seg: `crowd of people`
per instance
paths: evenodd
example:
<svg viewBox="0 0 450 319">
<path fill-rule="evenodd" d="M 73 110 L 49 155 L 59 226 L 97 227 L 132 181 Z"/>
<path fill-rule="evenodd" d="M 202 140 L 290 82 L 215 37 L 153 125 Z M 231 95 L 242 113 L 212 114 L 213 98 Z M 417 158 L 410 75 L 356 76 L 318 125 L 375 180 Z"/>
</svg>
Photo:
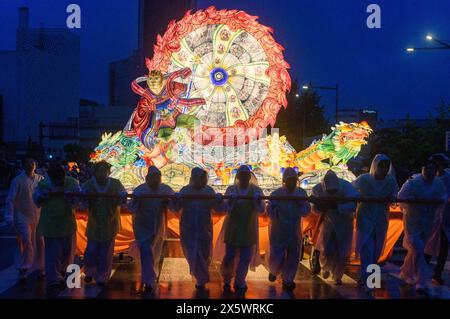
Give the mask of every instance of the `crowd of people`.
<svg viewBox="0 0 450 319">
<path fill-rule="evenodd" d="M 298 173 L 292 168 L 285 168 L 280 187 L 270 195 L 277 196 L 299 196 L 298 200 L 275 197 L 265 202 L 255 176 L 247 165 L 242 165 L 237 171 L 235 183 L 226 190 L 225 197 L 208 185 L 208 173 L 200 168 L 194 168 L 188 185 L 175 192 L 161 181 L 161 172 L 154 166 L 149 167 L 145 182 L 134 190 L 131 200 L 127 200 L 127 193 L 119 180 L 110 177 L 110 165 L 104 161 L 93 165 L 91 176 L 73 176 L 63 166 L 52 162 L 41 176 L 37 173 L 34 159 L 26 158 L 23 162 L 23 172 L 13 180 L 7 200 L 8 220 L 13 224 L 17 234 L 19 249 L 16 265 L 23 282 L 33 267 L 38 268 L 40 278 L 46 279 L 49 289 L 60 289 L 65 283 L 63 278 L 67 265 L 73 263 L 76 228 L 75 209 L 82 207 L 88 210 L 88 220 L 86 234 L 88 240 L 84 258 L 84 282 L 104 286 L 110 277 L 113 259 L 115 238 L 120 228 L 120 209 L 127 204 L 132 213 L 133 231 L 140 253 L 142 292 L 152 292 L 157 284 L 157 269 L 161 253 L 165 228 L 165 211 L 169 209 L 180 214 L 180 242 L 192 275 L 196 281 L 196 289 L 204 289 L 209 280 L 209 264 L 213 258 L 221 261 L 220 271 L 225 289 L 246 290 L 246 280 L 248 269 L 261 263 L 258 245 L 258 216 L 266 214 L 270 217 L 269 238 L 270 247 L 267 265 L 270 273 L 268 280 L 273 282 L 280 278 L 284 289 L 295 289 L 295 279 L 300 259 L 302 235 L 299 231 L 302 217 L 311 213 L 319 215 L 320 224 L 316 248 L 320 255 L 319 259 L 323 278 L 332 277 L 336 285 L 342 285 L 342 278 L 352 247 L 354 220 L 356 214 L 356 249 L 361 261 L 359 285 L 366 286 L 368 265 L 377 263 L 385 244 L 389 214 L 389 203 L 396 199 L 423 200 L 436 200 L 427 204 L 416 202 L 402 203 L 404 230 L 403 246 L 408 252 L 401 269 L 401 278 L 407 285 L 414 285 L 418 293 L 426 294 L 431 281 L 443 286 L 442 273 L 447 258 L 450 229 L 448 198 L 450 194 L 450 173 L 446 171 L 448 159 L 444 154 L 436 154 L 424 163 L 420 174 L 413 175 L 399 190 L 391 160 L 386 155 L 378 154 L 373 160 L 369 172 L 361 175 L 351 183 L 338 177 L 332 170 L 328 171 L 321 182 L 313 188 L 311 199 L 305 200 L 306 192 L 298 186 Z M 225 221 L 213 250 L 212 210 L 225 214 Z M 381 198 L 379 202 L 338 201 L 335 197 L 355 197 L 359 196 Z M 50 196 L 54 192 L 78 192 L 97 196 Z M 437 256 L 437 264 L 432 274 L 430 260 Z M 204 199 L 194 199 L 188 195 L 204 196 Z M 162 197 L 141 196 L 151 194 Z"/>
<path fill-rule="evenodd" d="M 89 180 L 93 176 L 94 168 L 93 163 L 87 162 L 67 162 L 63 164 L 59 161 L 55 161 L 62 165 L 67 175 L 76 179 L 81 184 Z M 42 162 L 37 162 L 36 173 L 40 175 L 45 177 L 47 176 L 47 172 L 51 162 L 44 162 L 40 161 Z"/>
</svg>

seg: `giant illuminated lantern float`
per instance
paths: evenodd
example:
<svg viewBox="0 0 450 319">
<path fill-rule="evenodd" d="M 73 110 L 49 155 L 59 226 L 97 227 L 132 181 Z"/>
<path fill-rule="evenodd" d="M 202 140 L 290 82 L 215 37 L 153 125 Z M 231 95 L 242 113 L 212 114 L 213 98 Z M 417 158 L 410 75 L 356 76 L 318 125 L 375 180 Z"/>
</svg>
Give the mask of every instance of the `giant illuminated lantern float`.
<svg viewBox="0 0 450 319">
<path fill-rule="evenodd" d="M 331 133 L 298 154 L 284 137 L 274 133 L 267 135 L 265 129 L 275 124 L 277 114 L 281 107 L 287 107 L 286 93 L 290 90 L 291 80 L 287 70 L 289 66 L 283 56 L 283 47 L 274 41 L 272 29 L 257 23 L 257 17 L 238 10 L 218 10 L 211 7 L 194 13 L 188 12 L 179 22 L 172 21 L 163 36 L 158 36 L 152 59 L 146 59 L 148 74 L 133 81 L 131 88 L 141 99 L 122 132 L 104 134 L 92 157 L 92 161 L 107 160 L 112 166 L 112 176 L 120 179 L 129 191 L 143 182 L 149 165 L 154 165 L 161 169 L 164 182 L 177 190 L 188 182 L 191 168 L 199 165 L 208 171 L 210 184 L 218 190 L 222 190 L 233 181 L 236 168 L 242 164 L 250 165 L 262 188 L 267 191 L 280 186 L 282 170 L 286 167 L 297 167 L 302 173 L 302 186 L 309 189 L 329 167 L 348 179 L 353 177 L 344 164 L 351 158 L 357 155 L 371 132 L 367 123 L 340 123 L 333 127 Z"/>
<path fill-rule="evenodd" d="M 265 194 L 280 186 L 283 169 L 287 167 L 296 167 L 303 173 L 300 177 L 301 186 L 308 190 L 317 183 L 328 169 L 333 169 L 340 176 L 348 180 L 356 178 L 347 168 L 346 163 L 358 154 L 372 131 L 367 123 L 338 123 L 332 128 L 331 133 L 314 142 L 304 150 L 297 152 L 285 138 L 272 130 L 270 135 L 264 134 L 266 128 L 275 124 L 277 114 L 281 107 L 287 107 L 286 93 L 290 90 L 291 81 L 287 70 L 289 66 L 283 56 L 283 48 L 274 40 L 271 29 L 258 23 L 257 18 L 239 10 L 217 10 L 213 7 L 193 13 L 189 12 L 178 22 L 172 21 L 163 36 L 158 36 L 152 59 L 145 60 L 149 73 L 133 81 L 131 88 L 141 98 L 122 131 L 103 134 L 102 139 L 90 158 L 94 162 L 104 160 L 111 164 L 113 177 L 120 179 L 129 192 L 144 181 L 148 166 L 155 165 L 162 171 L 163 182 L 178 190 L 189 182 L 191 168 L 199 166 L 207 170 L 209 175 L 209 184 L 220 192 L 233 182 L 236 169 L 241 164 L 249 164 Z M 115 252 L 129 251 L 134 244 L 131 216 L 124 213 L 121 217 L 122 230 L 116 238 Z M 402 232 L 403 226 L 401 218 L 390 218 L 386 245 L 381 260 L 385 260 L 392 252 L 392 248 Z M 82 212 L 77 219 L 77 252 L 82 253 L 86 246 L 86 216 Z M 268 219 L 260 216 L 259 246 L 261 255 L 268 250 Z M 175 234 L 179 234 L 179 219 L 176 213 L 167 211 L 167 227 Z M 213 218 L 214 243 L 223 223 L 223 216 Z M 303 221 L 303 232 L 307 231 L 316 222 L 312 219 Z"/>
</svg>

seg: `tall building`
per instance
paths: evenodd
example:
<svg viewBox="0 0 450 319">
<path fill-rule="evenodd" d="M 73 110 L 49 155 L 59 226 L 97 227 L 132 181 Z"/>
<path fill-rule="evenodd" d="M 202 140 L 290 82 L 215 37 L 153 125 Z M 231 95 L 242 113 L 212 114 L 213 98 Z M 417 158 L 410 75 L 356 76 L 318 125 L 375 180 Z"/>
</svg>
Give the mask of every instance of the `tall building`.
<svg viewBox="0 0 450 319">
<path fill-rule="evenodd" d="M 196 0 L 167 0 L 163 1 L 145 0 L 139 0 L 138 26 L 138 47 L 130 56 L 122 60 L 111 62 L 109 69 L 109 105 L 113 106 L 124 105 L 130 106 L 136 104 L 139 98 L 130 90 L 130 83 L 136 78 L 146 73 L 145 60 L 146 57 L 151 58 L 153 55 L 153 47 L 156 43 L 156 39 L 158 34 L 162 35 L 165 31 L 169 22 L 173 20 L 178 20 L 182 18 L 186 11 L 196 8 Z"/>
<path fill-rule="evenodd" d="M 77 119 L 79 110 L 80 46 L 79 37 L 66 29 L 32 28 L 28 25 L 29 8 L 19 8 L 19 23 L 16 35 L 16 49 L 11 51 L 0 51 L 0 93 L 2 100 L 0 119 L 1 136 L 3 142 L 19 145 L 24 145 L 39 141 L 39 125 L 41 121 L 46 123 L 68 121 Z"/>
</svg>

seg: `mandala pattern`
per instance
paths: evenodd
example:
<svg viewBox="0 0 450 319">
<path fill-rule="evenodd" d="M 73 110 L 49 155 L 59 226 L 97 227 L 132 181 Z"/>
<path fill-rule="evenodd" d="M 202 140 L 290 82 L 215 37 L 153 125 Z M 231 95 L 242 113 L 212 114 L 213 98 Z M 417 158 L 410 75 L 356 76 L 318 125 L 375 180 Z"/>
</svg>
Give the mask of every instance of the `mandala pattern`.
<svg viewBox="0 0 450 319">
<path fill-rule="evenodd" d="M 206 103 L 191 109 L 188 114 L 194 115 L 201 121 L 203 128 L 218 128 L 241 127 L 264 128 L 275 123 L 276 116 L 281 106 L 287 107 L 286 92 L 290 89 L 291 81 L 287 70 L 289 66 L 283 56 L 283 47 L 273 40 L 271 29 L 258 23 L 255 16 L 236 10 L 217 10 L 213 7 L 193 13 L 187 12 L 179 22 L 171 21 L 164 36 L 158 36 L 153 58 L 147 61 L 148 70 L 161 70 L 164 74 L 188 67 L 193 71 L 191 77 L 185 80 L 190 83 L 189 93 L 191 98 L 204 98 Z"/>
</svg>

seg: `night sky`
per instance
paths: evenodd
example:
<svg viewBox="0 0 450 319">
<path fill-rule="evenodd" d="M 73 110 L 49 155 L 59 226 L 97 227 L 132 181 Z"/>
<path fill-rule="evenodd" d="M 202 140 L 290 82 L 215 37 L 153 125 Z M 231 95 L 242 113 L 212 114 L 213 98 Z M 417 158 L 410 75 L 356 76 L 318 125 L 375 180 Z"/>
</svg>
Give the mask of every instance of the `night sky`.
<svg viewBox="0 0 450 319">
<path fill-rule="evenodd" d="M 285 58 L 291 66 L 290 74 L 293 79 L 298 78 L 300 83 L 311 82 L 315 85 L 340 85 L 340 107 L 376 107 L 383 119 L 404 118 L 408 112 L 414 118 L 426 117 L 442 97 L 450 104 L 450 50 L 406 53 L 405 48 L 409 46 L 426 46 L 433 45 L 424 39 L 427 32 L 442 40 L 450 40 L 450 0 L 356 0 L 352 1 L 320 0 L 273 1 L 265 0 L 198 0 L 198 8 L 205 8 L 211 4 L 219 8 L 241 9 L 260 17 L 259 21 L 273 28 L 275 39 L 285 47 Z M 30 7 L 30 27 L 38 27 L 42 21 L 46 27 L 65 27 L 67 4 L 78 3 L 82 11 L 82 28 L 78 31 L 81 41 L 81 96 L 97 100 L 106 105 L 108 98 L 108 62 L 128 57 L 137 45 L 137 1 L 89 0 L 0 0 L 0 50 L 13 50 L 15 46 L 15 32 L 18 22 L 17 7 L 24 6 Z M 381 5 L 382 29 L 367 29 L 366 24 L 366 8 L 371 2 Z M 323 102 L 327 107 L 328 115 L 332 116 L 334 108 L 334 91 L 322 91 Z"/>
</svg>

